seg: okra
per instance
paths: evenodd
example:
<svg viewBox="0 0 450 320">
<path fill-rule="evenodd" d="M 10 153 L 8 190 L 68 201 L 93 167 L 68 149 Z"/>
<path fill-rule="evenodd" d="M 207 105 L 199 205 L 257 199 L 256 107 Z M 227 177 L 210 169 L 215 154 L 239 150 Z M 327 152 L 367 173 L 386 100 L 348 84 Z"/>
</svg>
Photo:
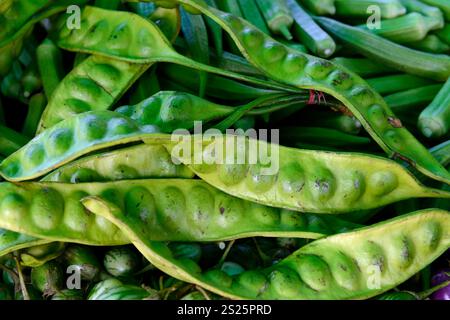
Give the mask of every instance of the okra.
<svg viewBox="0 0 450 320">
<path fill-rule="evenodd" d="M 356 27 L 352 27 L 331 19 L 322 17 L 316 17 L 317 21 L 319 21 L 320 25 L 337 38 L 353 48 L 365 56 L 379 63 L 404 72 L 445 82 L 450 75 L 450 56 L 433 54 L 422 52 L 405 47 L 368 32 Z"/>
<path fill-rule="evenodd" d="M 358 26 L 361 28 L 397 43 L 407 43 L 419 41 L 425 38 L 429 31 L 435 29 L 437 25 L 436 19 L 430 17 L 426 17 L 418 13 L 414 12 L 397 18 L 391 19 L 386 19 L 381 21 L 381 28 L 370 28 L 365 24 Z"/>
<path fill-rule="evenodd" d="M 424 135 L 429 138 L 437 138 L 446 136 L 448 134 L 450 127 L 450 77 L 446 83 L 435 97 L 430 105 L 426 108 L 423 111 L 420 115 L 418 123 L 419 127 Z"/>
<path fill-rule="evenodd" d="M 257 3 L 262 13 L 271 32 L 275 34 L 282 35 L 288 40 L 292 40 L 292 36 L 289 30 L 292 26 L 294 22 L 294 20 L 288 7 L 285 0 L 256 0 Z"/>
<path fill-rule="evenodd" d="M 294 35 L 301 43 L 305 44 L 308 49 L 316 55 L 325 58 L 327 58 L 334 54 L 336 49 L 336 45 L 334 41 L 326 32 L 322 30 L 301 6 L 294 0 L 286 0 L 290 10 L 294 19 Z"/>
<path fill-rule="evenodd" d="M 351 16 L 358 17 L 367 17 L 374 13 L 370 10 L 371 6 L 375 6 L 378 8 L 382 18 L 388 19 L 397 17 L 406 14 L 406 8 L 397 0 L 335 0 L 336 15 L 341 16 L 347 17 Z"/>
<path fill-rule="evenodd" d="M 367 79 L 367 81 L 372 88 L 382 95 L 386 95 L 398 92 L 417 88 L 433 84 L 434 83 L 432 80 L 419 77 L 413 75 L 405 74 L 395 74 L 397 75 L 392 75 L 380 77 L 375 78 Z"/>
</svg>

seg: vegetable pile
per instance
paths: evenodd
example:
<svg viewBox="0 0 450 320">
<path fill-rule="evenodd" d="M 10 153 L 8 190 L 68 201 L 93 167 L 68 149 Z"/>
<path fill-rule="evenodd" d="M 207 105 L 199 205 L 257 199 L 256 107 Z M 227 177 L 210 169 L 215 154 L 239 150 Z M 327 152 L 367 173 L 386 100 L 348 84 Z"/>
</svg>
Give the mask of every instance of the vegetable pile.
<svg viewBox="0 0 450 320">
<path fill-rule="evenodd" d="M 394 300 L 449 299 L 450 197 L 450 1 L 444 0 L 172 0 L 156 1 L 96 0 L 0 0 L 0 274 L 0 300 L 50 299 L 54 300 L 231 299 L 368 299 Z M 194 161 L 215 158 L 220 153 L 233 162 Z M 271 163 L 253 157 L 268 149 Z M 249 132 L 270 132 L 271 139 L 250 136 Z M 185 138 L 189 135 L 206 138 L 199 144 Z"/>
</svg>

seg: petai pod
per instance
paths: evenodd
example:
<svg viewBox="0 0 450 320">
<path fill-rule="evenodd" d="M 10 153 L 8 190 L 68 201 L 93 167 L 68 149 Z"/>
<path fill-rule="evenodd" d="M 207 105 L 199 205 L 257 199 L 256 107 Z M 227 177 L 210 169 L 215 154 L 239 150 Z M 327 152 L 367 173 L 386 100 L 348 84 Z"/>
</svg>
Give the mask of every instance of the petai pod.
<svg viewBox="0 0 450 320">
<path fill-rule="evenodd" d="M 254 85 L 272 89 L 292 92 L 297 90 L 291 86 L 247 76 L 228 71 L 200 63 L 184 56 L 175 51 L 168 39 L 154 23 L 130 12 L 105 10 L 94 7 L 86 6 L 81 12 L 81 25 L 79 29 L 68 29 L 65 23 L 65 19 L 61 19 L 57 32 L 56 41 L 61 48 L 71 51 L 92 53 L 134 63 L 146 64 L 160 62 L 174 63 L 198 70 L 220 75 L 250 83 Z"/>
<path fill-rule="evenodd" d="M 0 229 L 0 257 L 14 251 L 38 245 L 45 244 L 50 242 L 50 240 L 39 239 L 31 236 L 11 231 L 3 229 Z"/>
<path fill-rule="evenodd" d="M 165 143 L 172 156 L 191 168 L 200 178 L 217 188 L 234 196 L 267 205 L 305 212 L 326 213 L 342 213 L 375 208 L 409 198 L 421 197 L 450 198 L 450 193 L 425 187 L 418 182 L 410 172 L 392 160 L 380 157 L 355 153 L 343 153 L 294 149 L 268 143 L 262 140 L 249 139 L 245 136 L 225 135 L 221 136 L 173 135 L 164 142 L 159 135 L 155 140 L 160 143 Z M 154 143 L 151 136 L 143 142 Z"/>
<path fill-rule="evenodd" d="M 450 173 L 436 161 L 424 146 L 420 144 L 408 130 L 404 128 L 379 94 L 374 91 L 362 78 L 341 66 L 329 61 L 299 52 L 291 49 L 281 43 L 274 40 L 244 20 L 229 14 L 207 6 L 203 2 L 194 0 L 176 0 L 182 4 L 190 5 L 218 23 L 230 34 L 246 58 L 273 80 L 303 89 L 312 89 L 325 92 L 340 100 L 358 119 L 371 136 L 387 153 L 390 157 L 406 160 L 412 163 L 423 173 L 435 179 L 445 182 L 450 183 Z"/>
<path fill-rule="evenodd" d="M 62 165 L 90 152 L 112 146 L 141 141 L 142 137 L 155 132 L 156 128 L 152 126 L 139 127 L 136 123 L 127 117 L 112 111 L 90 111 L 67 119 L 44 131 L 33 139 L 29 143 L 7 158 L 0 165 L 0 172 L 6 180 L 15 181 L 34 179 L 46 174 Z"/>
<path fill-rule="evenodd" d="M 49 102 L 42 115 L 37 132 L 37 134 L 65 119 L 70 118 L 77 114 L 97 110 L 108 110 L 140 76 L 151 65 L 135 64 L 124 61 L 92 55 L 86 59 L 72 70 L 62 81 L 58 86 L 52 95 Z"/>
<path fill-rule="evenodd" d="M 44 177 L 41 181 L 73 183 L 110 181 L 155 178 L 194 178 L 194 173 L 184 165 L 178 164 L 174 164 L 169 153 L 163 146 L 143 144 L 139 145 L 84 157 L 76 161 L 67 164 Z"/>
<path fill-rule="evenodd" d="M 205 123 L 225 118 L 239 112 L 243 115 L 247 114 L 254 115 L 253 112 L 257 112 L 266 109 L 261 114 L 272 112 L 293 105 L 307 104 L 311 99 L 309 94 L 296 94 L 288 93 L 268 94 L 252 101 L 244 106 L 232 107 L 214 103 L 189 93 L 173 91 L 161 91 L 156 94 L 133 106 L 123 106 L 114 111 L 129 117 L 141 126 L 152 125 L 157 126 L 163 133 L 171 133 L 177 130 L 189 130 L 194 128 L 201 123 Z"/>
<path fill-rule="evenodd" d="M 101 216 L 93 214 L 92 210 L 97 211 L 98 207 L 122 212 L 148 232 L 149 239 L 156 241 L 219 241 L 251 236 L 318 238 L 324 235 L 347 231 L 358 226 L 339 219 L 322 218 L 312 214 L 300 214 L 287 210 L 271 208 L 229 196 L 200 180 L 184 179 L 155 179 L 153 180 L 125 180 L 116 182 L 71 184 L 44 182 L 0 183 L 0 227 L 9 230 L 54 241 L 73 242 L 90 245 L 119 245 L 129 243 L 128 239 L 113 223 Z M 90 203 L 87 211 L 83 203 Z"/>
<path fill-rule="evenodd" d="M 98 212 L 115 223 L 129 238 L 137 248 L 155 267 L 180 280 L 198 285 L 210 291 L 231 299 L 311 299 L 315 300 L 320 299 L 366 299 L 387 291 L 402 283 L 436 259 L 450 247 L 450 212 L 438 209 L 429 209 L 402 216 L 371 226 L 317 240 L 303 247 L 278 263 L 266 269 L 246 271 L 236 276 L 230 276 L 217 268 L 204 272 L 192 259 L 177 259 L 166 244 L 149 240 L 145 229 L 140 228 L 139 224 L 132 223 L 116 212 L 109 210 Z"/>
</svg>

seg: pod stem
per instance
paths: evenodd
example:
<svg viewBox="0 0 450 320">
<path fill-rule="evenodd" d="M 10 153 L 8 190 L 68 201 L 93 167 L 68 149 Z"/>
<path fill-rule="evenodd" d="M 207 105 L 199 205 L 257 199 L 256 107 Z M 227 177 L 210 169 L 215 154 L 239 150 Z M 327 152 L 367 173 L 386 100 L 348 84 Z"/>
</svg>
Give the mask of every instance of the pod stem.
<svg viewBox="0 0 450 320">
<path fill-rule="evenodd" d="M 14 256 L 14 259 L 16 264 L 19 281 L 24 300 L 30 300 L 30 297 L 26 287 L 22 271 L 17 256 Z"/>
<path fill-rule="evenodd" d="M 288 28 L 285 24 L 281 25 L 280 24 L 279 30 L 284 37 L 289 41 L 293 39 L 293 37 Z"/>
</svg>

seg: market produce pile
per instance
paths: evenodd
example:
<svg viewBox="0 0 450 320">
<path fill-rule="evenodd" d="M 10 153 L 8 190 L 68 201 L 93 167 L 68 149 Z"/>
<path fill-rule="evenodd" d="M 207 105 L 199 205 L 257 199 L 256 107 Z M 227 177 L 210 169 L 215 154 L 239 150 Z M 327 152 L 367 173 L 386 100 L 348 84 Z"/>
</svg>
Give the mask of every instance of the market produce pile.
<svg viewBox="0 0 450 320">
<path fill-rule="evenodd" d="M 450 299 L 449 271 L 450 225 L 450 0 L 166 0 L 162 1 L 78 0 L 0 0 L 0 237 L 0 299 L 100 300 L 163 299 L 382 299 L 389 300 Z M 231 161 L 218 162 L 219 155 Z"/>
</svg>

